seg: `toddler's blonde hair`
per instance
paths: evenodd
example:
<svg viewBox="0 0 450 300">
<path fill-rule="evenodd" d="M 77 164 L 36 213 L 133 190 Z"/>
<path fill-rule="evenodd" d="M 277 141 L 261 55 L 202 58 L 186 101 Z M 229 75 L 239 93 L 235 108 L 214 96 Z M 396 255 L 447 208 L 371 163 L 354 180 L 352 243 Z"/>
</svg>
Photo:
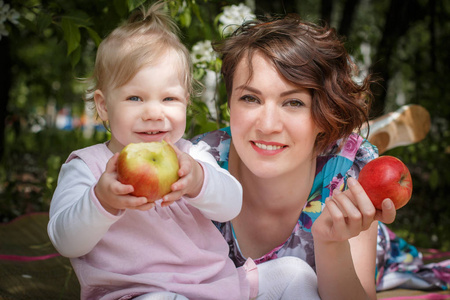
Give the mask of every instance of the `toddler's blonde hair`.
<svg viewBox="0 0 450 300">
<path fill-rule="evenodd" d="M 91 85 L 85 97 L 86 101 L 93 103 L 93 97 L 94 91 L 98 89 L 104 91 L 122 86 L 132 79 L 142 68 L 156 63 L 169 51 L 173 51 L 179 57 L 179 72 L 180 80 L 184 85 L 187 91 L 191 96 L 194 92 L 194 80 L 192 76 L 192 65 L 189 52 L 179 38 L 179 28 L 172 19 L 164 10 L 164 3 L 160 1 L 147 8 L 142 7 L 134 12 L 129 18 L 126 23 L 120 26 L 110 33 L 101 43 L 97 51 L 96 60 Z"/>
</svg>

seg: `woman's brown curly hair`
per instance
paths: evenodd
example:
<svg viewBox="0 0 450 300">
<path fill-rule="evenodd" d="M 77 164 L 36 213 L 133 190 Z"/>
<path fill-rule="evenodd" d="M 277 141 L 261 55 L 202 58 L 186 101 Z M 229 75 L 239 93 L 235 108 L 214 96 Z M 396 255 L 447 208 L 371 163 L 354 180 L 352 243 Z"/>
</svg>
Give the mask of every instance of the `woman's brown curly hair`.
<svg viewBox="0 0 450 300">
<path fill-rule="evenodd" d="M 323 27 L 301 20 L 294 16 L 290 15 L 283 18 L 248 21 L 238 28 L 231 36 L 220 42 L 214 44 L 214 49 L 222 56 L 222 72 L 225 82 L 228 99 L 232 94 L 234 74 L 239 63 L 244 58 L 248 60 L 250 68 L 253 55 L 257 52 L 262 54 L 269 58 L 280 73 L 285 79 L 294 84 L 310 90 L 312 97 L 312 115 L 314 120 L 323 132 L 317 138 L 315 148 L 316 153 L 320 154 L 339 139 L 345 139 L 355 130 L 359 130 L 364 123 L 368 121 L 368 112 L 372 95 L 369 89 L 371 77 L 367 76 L 361 84 L 356 83 L 353 76 L 357 75 L 358 68 L 349 55 L 342 40 L 336 33 L 333 28 Z"/>
</svg>

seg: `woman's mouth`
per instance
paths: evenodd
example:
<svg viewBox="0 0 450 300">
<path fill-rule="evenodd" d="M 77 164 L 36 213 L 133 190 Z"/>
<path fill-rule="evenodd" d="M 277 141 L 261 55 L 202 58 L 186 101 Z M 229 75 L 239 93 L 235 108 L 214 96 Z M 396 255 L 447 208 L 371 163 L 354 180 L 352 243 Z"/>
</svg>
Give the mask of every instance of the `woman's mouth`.
<svg viewBox="0 0 450 300">
<path fill-rule="evenodd" d="M 256 142 L 253 143 L 259 148 L 265 150 L 273 151 L 274 150 L 278 150 L 283 148 L 286 146 L 278 145 L 269 145 Z"/>
<path fill-rule="evenodd" d="M 286 148 L 288 147 L 288 146 L 278 143 L 269 143 L 253 141 L 252 140 L 251 144 L 254 150 L 258 153 L 262 155 L 273 155 L 277 154 L 281 152 Z"/>
</svg>

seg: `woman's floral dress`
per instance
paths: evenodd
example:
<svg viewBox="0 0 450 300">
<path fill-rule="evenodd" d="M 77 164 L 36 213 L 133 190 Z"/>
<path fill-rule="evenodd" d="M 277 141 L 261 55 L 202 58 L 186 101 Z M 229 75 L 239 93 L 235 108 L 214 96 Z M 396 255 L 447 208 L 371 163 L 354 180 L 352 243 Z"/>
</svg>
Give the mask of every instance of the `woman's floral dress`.
<svg viewBox="0 0 450 300">
<path fill-rule="evenodd" d="M 317 158 L 317 165 L 314 183 L 306 204 L 290 237 L 284 242 L 265 255 L 254 260 L 257 264 L 269 260 L 284 256 L 295 256 L 301 258 L 315 269 L 314 244 L 311 229 L 312 225 L 323 210 L 325 200 L 336 187 L 344 191 L 347 187 L 347 178 L 352 177 L 357 178 L 362 167 L 368 162 L 378 156 L 377 148 L 356 134 L 352 134 L 347 140 L 338 142 Z M 377 249 L 377 269 L 376 278 L 378 291 L 395 287 L 405 287 L 426 289 L 435 288 L 448 289 L 450 285 L 450 264 L 444 265 L 423 265 L 420 252 L 414 247 L 396 236 L 383 224 L 379 222 L 379 231 Z M 203 134 L 192 139 L 193 143 L 204 141 L 211 147 L 210 151 L 222 168 L 228 169 L 228 160 L 231 138 L 229 127 Z M 216 223 L 217 228 L 221 231 L 230 248 L 229 256 L 235 262 L 236 266 L 242 266 L 246 260 L 241 253 L 230 222 L 224 223 Z"/>
</svg>

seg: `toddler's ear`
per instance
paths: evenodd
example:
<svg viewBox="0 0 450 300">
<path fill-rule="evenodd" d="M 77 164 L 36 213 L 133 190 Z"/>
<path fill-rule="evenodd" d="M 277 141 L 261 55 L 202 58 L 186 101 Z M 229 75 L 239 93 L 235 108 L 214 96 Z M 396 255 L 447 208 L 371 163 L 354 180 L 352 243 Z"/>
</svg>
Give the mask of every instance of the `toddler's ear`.
<svg viewBox="0 0 450 300">
<path fill-rule="evenodd" d="M 97 112 L 102 121 L 108 121 L 108 116 L 107 109 L 106 100 L 105 96 L 102 91 L 97 89 L 94 93 L 94 100 Z"/>
</svg>

